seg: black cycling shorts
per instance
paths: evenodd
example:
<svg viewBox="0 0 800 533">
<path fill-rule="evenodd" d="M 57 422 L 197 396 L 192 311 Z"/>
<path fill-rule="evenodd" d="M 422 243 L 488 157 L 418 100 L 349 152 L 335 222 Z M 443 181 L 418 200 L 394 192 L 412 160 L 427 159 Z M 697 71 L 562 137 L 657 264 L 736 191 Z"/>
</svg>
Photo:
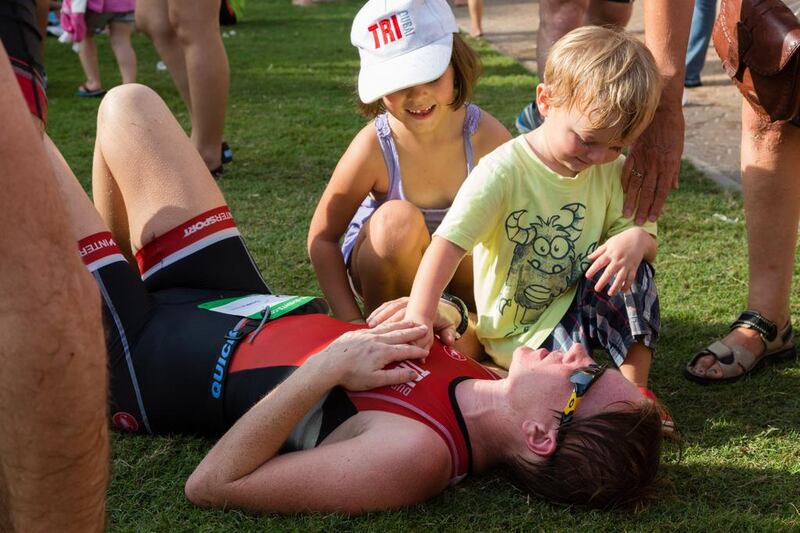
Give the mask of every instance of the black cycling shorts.
<svg viewBox="0 0 800 533">
<path fill-rule="evenodd" d="M 229 355 L 239 338 L 254 328 L 253 321 L 200 308 L 199 304 L 219 299 L 256 293 L 269 294 L 269 290 L 245 246 L 228 210 L 226 206 L 196 217 L 149 243 L 137 255 L 138 264 L 147 266 L 144 280 L 124 258 L 109 232 L 89 236 L 79 242 L 80 255 L 98 283 L 103 304 L 110 377 L 110 415 L 114 427 L 131 431 L 152 433 L 183 432 L 211 435 L 221 434 L 233 422 L 226 419 L 222 398 L 209 393 L 221 355 Z"/>
</svg>

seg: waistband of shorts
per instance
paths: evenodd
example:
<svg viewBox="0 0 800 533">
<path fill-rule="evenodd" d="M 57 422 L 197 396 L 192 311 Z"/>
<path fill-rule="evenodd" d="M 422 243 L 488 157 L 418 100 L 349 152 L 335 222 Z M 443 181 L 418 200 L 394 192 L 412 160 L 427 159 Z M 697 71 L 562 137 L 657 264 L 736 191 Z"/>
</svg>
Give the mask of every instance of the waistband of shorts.
<svg viewBox="0 0 800 533">
<path fill-rule="evenodd" d="M 177 226 L 149 242 L 135 254 L 140 273 L 144 280 L 164 267 L 224 239 L 240 235 L 227 204 L 200 214 Z"/>
<path fill-rule="evenodd" d="M 26 102 L 31 113 L 38 118 L 46 125 L 47 120 L 47 100 L 43 73 L 32 65 L 16 57 L 9 57 L 15 75 Z"/>
<path fill-rule="evenodd" d="M 109 264 L 118 261 L 126 261 L 119 247 L 114 240 L 111 232 L 106 231 L 90 235 L 78 241 L 78 246 L 79 254 L 87 269 L 92 272 Z"/>
</svg>

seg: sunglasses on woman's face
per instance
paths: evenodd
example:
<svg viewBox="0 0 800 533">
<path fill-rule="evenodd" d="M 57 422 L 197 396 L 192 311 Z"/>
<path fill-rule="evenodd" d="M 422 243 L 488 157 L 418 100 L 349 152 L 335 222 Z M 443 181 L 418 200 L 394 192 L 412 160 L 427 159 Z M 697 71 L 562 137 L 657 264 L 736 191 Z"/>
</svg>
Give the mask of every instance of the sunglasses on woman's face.
<svg viewBox="0 0 800 533">
<path fill-rule="evenodd" d="M 561 415 L 560 421 L 560 425 L 564 425 L 571 422 L 575 412 L 583 397 L 588 391 L 592 384 L 596 382 L 605 371 L 607 367 L 606 365 L 593 364 L 577 369 L 570 376 L 570 382 L 573 386 L 573 390 L 569 399 Z"/>
</svg>

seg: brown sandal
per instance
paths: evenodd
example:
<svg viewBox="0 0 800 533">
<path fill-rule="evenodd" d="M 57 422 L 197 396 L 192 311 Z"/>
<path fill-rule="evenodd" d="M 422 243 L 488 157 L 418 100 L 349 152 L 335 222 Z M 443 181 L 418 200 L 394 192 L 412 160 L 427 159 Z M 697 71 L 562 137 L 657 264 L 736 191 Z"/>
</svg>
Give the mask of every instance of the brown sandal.
<svg viewBox="0 0 800 533">
<path fill-rule="evenodd" d="M 774 323 L 763 317 L 759 312 L 752 310 L 746 310 L 731 324 L 730 331 L 743 326 L 758 331 L 765 348 L 761 355 L 754 354 L 742 346 L 725 344 L 721 341 L 716 341 L 695 355 L 685 367 L 684 374 L 687 379 L 703 385 L 714 383 L 730 383 L 738 380 L 768 363 L 789 358 L 796 356 L 794 337 L 790 321 L 779 331 Z M 719 364 L 722 374 L 720 378 L 712 378 L 695 374 L 692 370 L 700 358 L 708 355 L 713 356 Z"/>
</svg>

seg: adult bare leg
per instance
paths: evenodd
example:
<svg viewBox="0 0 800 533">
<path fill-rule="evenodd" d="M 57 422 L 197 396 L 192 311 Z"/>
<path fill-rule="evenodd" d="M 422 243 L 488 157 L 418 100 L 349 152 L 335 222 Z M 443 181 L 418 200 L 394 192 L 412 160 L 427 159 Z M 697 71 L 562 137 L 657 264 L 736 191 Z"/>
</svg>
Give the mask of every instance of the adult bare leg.
<svg viewBox="0 0 800 533">
<path fill-rule="evenodd" d="M 748 245 L 749 278 L 748 293 L 748 308 L 757 310 L 781 329 L 788 321 L 793 267 L 796 250 L 798 223 L 800 219 L 800 180 L 796 179 L 797 170 L 800 166 L 800 129 L 789 124 L 767 125 L 752 109 L 749 104 L 743 101 L 741 162 Z M 742 346 L 755 355 L 763 354 L 764 347 L 757 331 L 747 328 L 736 328 L 723 339 L 724 344 Z M 715 379 L 723 375 L 713 356 L 699 358 L 692 370 L 695 374 Z"/>
<path fill-rule="evenodd" d="M 798 223 L 800 219 L 800 182 L 797 178 L 797 170 L 800 166 L 800 129 L 787 123 L 780 126 L 764 126 L 750 106 L 746 102 L 743 106 L 742 167 L 742 177 L 748 240 L 749 281 L 748 290 L 748 307 L 758 310 L 781 328 L 789 318 L 789 303 L 791 291 L 793 266 L 796 250 Z"/>
<path fill-rule="evenodd" d="M 169 0 L 169 19 L 174 29 L 183 52 L 191 100 L 192 141 L 209 169 L 217 169 L 221 163 L 221 148 L 229 87 L 229 66 L 227 56 L 219 30 L 219 0 Z"/>
<path fill-rule="evenodd" d="M 190 115 L 192 110 L 191 97 L 183 49 L 180 44 L 177 36 L 169 20 L 168 0 L 138 0 L 135 13 L 137 29 L 143 32 L 153 43 L 161 59 L 164 63 Z"/>
<path fill-rule="evenodd" d="M 584 24 L 584 19 L 587 13 L 590 0 L 539 0 L 539 28 L 537 34 L 537 71 L 541 79 L 544 72 L 546 61 L 550 49 L 557 40 L 570 31 Z"/>
<path fill-rule="evenodd" d="M 483 11 L 483 0 L 468 0 L 468 8 L 470 16 L 470 35 L 473 37 L 479 37 L 483 35 L 482 23 Z"/>
<path fill-rule="evenodd" d="M 7 229 L 0 233 L 0 293 L 0 366 L 0 488 L 0 531 L 100 531 L 104 530 L 105 492 L 108 479 L 108 441 L 106 411 L 106 366 L 98 290 L 80 261 L 73 232 L 64 221 L 68 219 L 40 133 L 35 130 L 9 65 L 5 51 L 0 46 L 0 113 L 16 128 L 0 130 L 0 178 L 4 191 L 0 198 L 0 225 Z"/>
<path fill-rule="evenodd" d="M 131 43 L 131 36 L 134 30 L 134 25 L 129 22 L 112 21 L 109 25 L 110 41 L 111 46 L 120 71 L 121 79 L 123 84 L 130 83 L 135 83 L 137 78 L 137 60 L 136 55 Z"/>
<path fill-rule="evenodd" d="M 614 25 L 622 27 L 626 26 L 632 14 L 632 4 L 616 2 L 605 0 L 541 0 L 539 4 L 540 25 L 537 34 L 537 67 L 539 75 L 543 74 L 547 57 L 550 49 L 555 42 L 567 33 L 583 25 Z"/>
<path fill-rule="evenodd" d="M 152 239 L 197 215 L 227 204 L 203 161 L 166 105 L 154 91 L 142 85 L 129 84 L 116 87 L 107 94 L 98 111 L 98 123 L 93 172 L 93 186 L 95 205 L 108 224 L 121 248 L 128 253 L 135 252 Z"/>
<path fill-rule="evenodd" d="M 591 0 L 584 20 L 585 24 L 594 25 L 612 25 L 624 28 L 626 27 L 632 15 L 633 7 L 633 2 L 618 2 L 607 0 Z"/>
<path fill-rule="evenodd" d="M 39 29 L 41 35 L 44 36 L 47 34 L 47 20 L 49 12 L 50 4 L 50 0 L 36 0 L 36 16 Z M 44 39 L 43 42 L 44 45 Z"/>
</svg>

